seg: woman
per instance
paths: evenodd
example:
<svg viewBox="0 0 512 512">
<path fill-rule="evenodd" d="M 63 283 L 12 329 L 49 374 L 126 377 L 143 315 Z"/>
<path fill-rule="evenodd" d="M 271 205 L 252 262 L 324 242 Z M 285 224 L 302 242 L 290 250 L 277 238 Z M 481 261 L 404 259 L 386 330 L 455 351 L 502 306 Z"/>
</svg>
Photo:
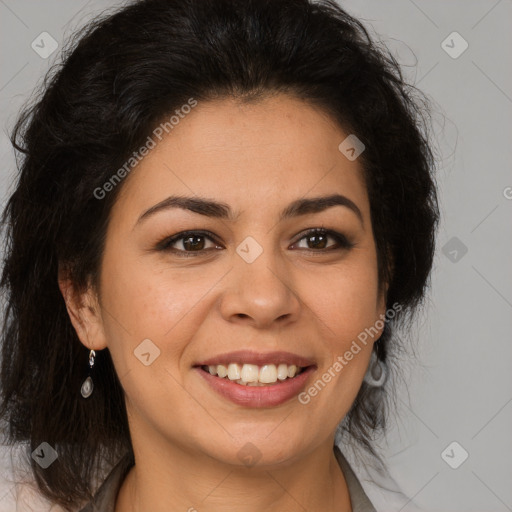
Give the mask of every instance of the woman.
<svg viewBox="0 0 512 512">
<path fill-rule="evenodd" d="M 130 512 L 184 510 L 211 511 L 310 510 L 363 512 L 375 510 L 337 444 L 361 446 L 378 458 L 372 441 L 384 427 L 390 356 L 397 345 L 391 327 L 409 321 L 425 294 L 432 262 L 438 216 L 432 154 L 422 126 L 423 104 L 404 82 L 396 61 L 372 42 L 362 25 L 332 1 L 284 0 L 148 0 L 137 1 L 89 25 L 68 49 L 63 66 L 51 74 L 42 97 L 20 117 L 11 141 L 23 155 L 16 187 L 4 211 L 8 245 L 2 281 L 8 300 L 3 332 L 1 416 L 9 423 L 9 442 L 30 441 L 32 471 L 43 496 L 67 510 Z M 104 463 L 112 470 L 101 482 Z"/>
</svg>

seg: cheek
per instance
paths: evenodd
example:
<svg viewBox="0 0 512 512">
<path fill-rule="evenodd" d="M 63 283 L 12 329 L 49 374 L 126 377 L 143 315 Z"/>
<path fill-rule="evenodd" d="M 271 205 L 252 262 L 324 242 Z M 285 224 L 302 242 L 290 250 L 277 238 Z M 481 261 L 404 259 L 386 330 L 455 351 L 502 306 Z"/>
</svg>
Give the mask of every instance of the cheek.
<svg viewBox="0 0 512 512">
<path fill-rule="evenodd" d="M 130 366 L 132 362 L 129 358 L 138 345 L 145 339 L 149 339 L 161 350 L 162 354 L 174 360 L 183 350 L 188 340 L 193 334 L 189 318 L 194 318 L 197 305 L 201 303 L 206 291 L 213 286 L 215 280 L 204 275 L 204 279 L 187 279 L 185 273 L 172 272 L 167 268 L 150 265 L 143 265 L 140 260 L 125 259 L 114 263 L 113 259 L 106 257 L 103 264 L 102 285 L 102 304 L 106 313 L 104 317 L 105 333 L 109 343 L 109 348 Z"/>
<path fill-rule="evenodd" d="M 379 318 L 377 308 L 377 275 L 370 264 L 350 267 L 346 266 L 338 271 L 321 276 L 310 277 L 310 282 L 305 284 L 308 296 L 305 302 L 310 305 L 319 331 L 318 342 L 324 355 L 321 360 L 315 379 L 300 398 L 308 411 L 314 411 L 318 430 L 327 427 L 332 429 L 347 413 L 354 401 L 367 368 L 373 346 L 373 339 L 367 334 L 368 330 Z M 324 411 L 330 411 L 328 420 Z"/>
<path fill-rule="evenodd" d="M 172 416 L 178 406 L 185 417 L 189 408 L 193 409 L 194 403 L 182 387 L 180 362 L 199 325 L 198 315 L 204 314 L 204 308 L 208 306 L 204 294 L 214 285 L 215 279 L 190 280 L 186 283 L 168 269 L 162 269 L 127 260 L 120 262 L 114 267 L 105 259 L 104 270 L 104 318 L 105 332 L 116 371 L 132 407 L 142 412 L 143 417 L 153 418 Z M 144 353 L 150 353 L 145 364 L 142 358 Z"/>
<path fill-rule="evenodd" d="M 308 277 L 303 289 L 307 290 L 308 296 L 306 302 L 312 309 L 325 327 L 325 333 L 331 341 L 331 349 L 341 350 L 367 328 L 374 324 L 378 317 L 378 306 L 377 302 L 378 292 L 377 272 L 373 264 L 366 264 L 362 261 L 353 265 L 347 265 Z"/>
</svg>

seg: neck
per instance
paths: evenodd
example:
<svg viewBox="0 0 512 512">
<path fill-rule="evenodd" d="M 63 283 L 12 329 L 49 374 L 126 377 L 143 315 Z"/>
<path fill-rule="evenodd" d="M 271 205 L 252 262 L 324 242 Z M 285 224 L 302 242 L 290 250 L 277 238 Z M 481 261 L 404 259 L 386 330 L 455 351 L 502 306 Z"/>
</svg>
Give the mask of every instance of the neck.
<svg viewBox="0 0 512 512">
<path fill-rule="evenodd" d="M 270 512 L 302 512 L 306 510 L 322 510 L 326 512 L 352 512 L 347 484 L 333 452 L 331 439 L 286 467 L 245 467 L 226 465 L 206 456 L 201 459 L 185 450 L 174 447 L 155 452 L 134 451 L 136 464 L 131 468 L 120 489 L 114 512 L 140 512 L 150 510 L 157 512 L 187 511 L 192 512 L 259 512 L 263 510 Z"/>
</svg>

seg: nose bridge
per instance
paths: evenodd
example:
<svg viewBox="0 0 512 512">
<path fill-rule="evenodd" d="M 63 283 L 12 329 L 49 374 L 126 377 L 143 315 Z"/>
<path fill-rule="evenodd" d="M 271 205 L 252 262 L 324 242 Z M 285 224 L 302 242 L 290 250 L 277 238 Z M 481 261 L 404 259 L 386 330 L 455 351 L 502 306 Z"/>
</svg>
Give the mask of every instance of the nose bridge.
<svg viewBox="0 0 512 512">
<path fill-rule="evenodd" d="M 230 273 L 231 284 L 222 301 L 222 313 L 227 320 L 235 318 L 245 318 L 259 326 L 267 326 L 275 320 L 285 318 L 293 319 L 299 312 L 299 302 L 290 279 L 291 275 L 287 270 L 279 251 L 273 245 L 271 233 L 264 237 L 259 237 L 261 243 L 252 237 L 248 237 L 239 244 L 233 257 L 233 269 Z"/>
</svg>

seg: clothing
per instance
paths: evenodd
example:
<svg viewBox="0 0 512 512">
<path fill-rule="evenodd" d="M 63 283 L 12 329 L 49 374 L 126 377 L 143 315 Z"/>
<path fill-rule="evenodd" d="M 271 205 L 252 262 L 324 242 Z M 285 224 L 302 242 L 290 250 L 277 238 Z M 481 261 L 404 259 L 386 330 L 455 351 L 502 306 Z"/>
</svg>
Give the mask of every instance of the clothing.
<svg viewBox="0 0 512 512">
<path fill-rule="evenodd" d="M 117 495 L 126 475 L 134 464 L 134 460 L 131 454 L 127 453 L 117 464 L 111 471 L 96 493 L 93 500 L 80 510 L 80 512 L 114 512 Z M 352 508 L 352 512 L 376 512 L 376 510 L 365 493 L 360 483 L 349 464 L 337 446 L 334 446 L 334 452 L 337 460 L 342 470 L 348 487 Z"/>
</svg>

